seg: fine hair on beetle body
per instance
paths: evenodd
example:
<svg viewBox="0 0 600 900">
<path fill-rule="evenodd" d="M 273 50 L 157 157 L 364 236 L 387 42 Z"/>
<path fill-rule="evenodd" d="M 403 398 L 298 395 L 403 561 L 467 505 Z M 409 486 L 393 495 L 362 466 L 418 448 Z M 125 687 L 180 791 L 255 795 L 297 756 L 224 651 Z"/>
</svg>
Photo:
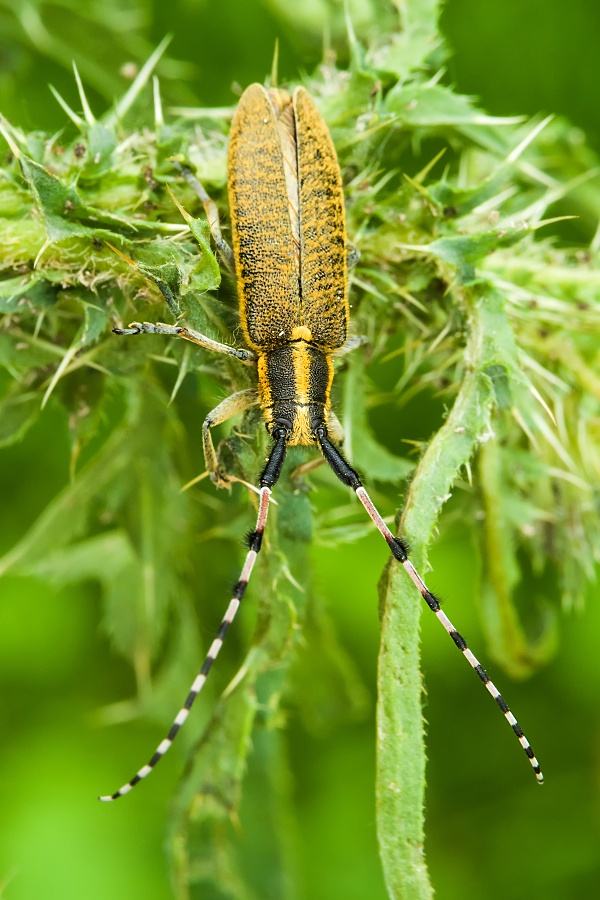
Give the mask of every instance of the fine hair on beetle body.
<svg viewBox="0 0 600 900">
<path fill-rule="evenodd" d="M 544 778 L 528 741 L 501 695 L 408 558 L 407 545 L 389 529 L 367 493 L 357 472 L 339 449 L 344 435 L 331 405 L 331 387 L 334 374 L 333 359 L 359 347 L 361 339 L 350 335 L 347 268 L 348 256 L 342 179 L 336 153 L 326 124 L 309 94 L 301 86 L 291 94 L 253 84 L 243 93 L 232 122 L 228 155 L 228 185 L 232 249 L 222 237 L 217 207 L 189 169 L 178 167 L 203 204 L 215 243 L 226 266 L 235 273 L 244 346 L 237 348 L 211 339 L 185 325 L 138 323 L 113 331 L 121 335 L 160 334 L 190 341 L 205 349 L 234 358 L 256 370 L 256 385 L 225 398 L 205 419 L 201 433 L 207 471 L 217 487 L 229 485 L 228 473 L 220 468 L 210 429 L 255 406 L 259 407 L 272 445 L 258 482 L 259 498 L 256 524 L 248 539 L 248 553 L 220 626 L 182 708 L 151 759 L 120 790 L 99 799 L 106 801 L 118 799 L 146 777 L 169 749 L 206 680 L 244 596 L 262 543 L 272 491 L 280 476 L 289 446 L 316 446 L 337 477 L 354 492 L 394 556 L 497 703 L 525 751 L 540 784 Z M 178 305 L 165 284 L 158 284 L 172 311 Z"/>
</svg>

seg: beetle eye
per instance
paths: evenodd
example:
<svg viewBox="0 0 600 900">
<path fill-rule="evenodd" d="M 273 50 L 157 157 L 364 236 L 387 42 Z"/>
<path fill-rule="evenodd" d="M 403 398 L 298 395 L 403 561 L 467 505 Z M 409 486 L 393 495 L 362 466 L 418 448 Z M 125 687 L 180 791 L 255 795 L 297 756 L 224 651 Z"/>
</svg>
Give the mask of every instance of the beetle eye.
<svg viewBox="0 0 600 900">
<path fill-rule="evenodd" d="M 282 417 L 278 417 L 274 422 L 271 428 L 271 435 L 274 436 L 274 432 L 279 429 L 284 429 L 289 433 L 292 429 L 292 422 L 288 419 Z"/>
</svg>

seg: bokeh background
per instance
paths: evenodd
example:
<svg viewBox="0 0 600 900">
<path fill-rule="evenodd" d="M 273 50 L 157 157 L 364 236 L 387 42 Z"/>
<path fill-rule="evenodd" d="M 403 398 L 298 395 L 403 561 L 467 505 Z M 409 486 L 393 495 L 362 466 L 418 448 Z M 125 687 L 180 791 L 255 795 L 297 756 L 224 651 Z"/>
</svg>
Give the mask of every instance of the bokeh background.
<svg viewBox="0 0 600 900">
<path fill-rule="evenodd" d="M 123 782 L 163 734 L 143 721 L 101 728 L 96 710 L 134 692 L 133 674 L 112 651 L 100 627 L 100 601 L 95 584 L 57 591 L 34 579 L 7 577 L 0 582 L 0 895 L 14 900 L 137 898 L 164 900 L 172 896 L 163 846 L 170 797 L 183 765 L 183 746 L 173 750 L 160 772 L 132 797 L 113 806 L 97 804 L 96 795 Z M 537 790 L 512 736 L 432 616 L 423 618 L 423 650 L 428 728 L 428 863 L 439 898 L 572 900 L 597 896 L 600 889 L 600 610 L 598 590 L 591 590 L 581 609 L 564 616 L 557 656 L 543 671 L 522 685 L 497 678 L 532 740 L 548 778 L 544 790 Z M 165 105 L 232 104 L 231 85 L 265 79 L 278 38 L 282 81 L 313 69 L 320 61 L 323 29 L 341 23 L 342 4 L 315 0 L 294 10 L 283 0 L 178 0 L 174 2 L 30 2 L 0 1 L 0 110 L 16 125 L 53 132 L 64 126 L 64 115 L 47 90 L 50 82 L 77 108 L 70 61 L 76 59 L 94 109 L 99 113 L 127 86 L 122 66 L 144 60 L 168 31 L 174 36 L 161 72 Z M 287 734 L 292 764 L 299 897 L 321 900 L 385 898 L 376 849 L 374 803 L 374 680 L 378 643 L 376 582 L 387 554 L 375 534 L 349 546 L 313 549 L 316 581 L 370 695 L 370 713 L 361 721 L 318 736 L 308 734 L 292 716 Z M 600 8 L 586 0 L 505 0 L 500 4 L 448 0 L 441 26 L 453 50 L 448 77 L 463 92 L 476 94 L 490 114 L 561 113 L 583 129 L 595 150 L 600 152 L 600 82 L 597 76 Z M 68 423 L 52 402 L 21 444 L 0 451 L 0 552 L 10 548 L 69 479 Z M 436 585 L 441 586 L 452 616 L 485 660 L 475 593 L 476 576 L 470 524 L 450 516 L 431 553 Z M 231 543 L 214 541 L 208 546 L 206 576 L 198 590 L 198 609 L 218 618 L 236 567 Z M 374 419 L 380 441 L 389 445 L 401 436 L 425 440 L 440 421 L 441 407 L 420 397 L 408 429 Z M 245 637 L 242 625 L 215 677 L 215 692 L 231 677 Z M 373 18 L 371 2 L 351 3 L 358 32 Z M 260 827 L 260 802 L 248 801 L 243 828 Z"/>
</svg>

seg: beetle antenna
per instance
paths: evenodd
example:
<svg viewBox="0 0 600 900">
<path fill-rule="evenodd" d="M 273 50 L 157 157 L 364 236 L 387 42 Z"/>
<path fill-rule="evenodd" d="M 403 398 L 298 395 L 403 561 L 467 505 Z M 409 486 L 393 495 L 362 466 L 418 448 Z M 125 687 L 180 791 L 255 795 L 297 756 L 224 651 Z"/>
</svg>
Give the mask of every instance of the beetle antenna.
<svg viewBox="0 0 600 900">
<path fill-rule="evenodd" d="M 132 779 L 114 793 L 98 797 L 102 802 L 110 802 L 128 793 L 142 780 L 148 776 L 170 748 L 179 731 L 187 719 L 192 706 L 205 683 L 212 666 L 220 651 L 229 628 L 233 621 L 241 604 L 259 552 L 261 548 L 263 535 L 266 524 L 272 487 L 278 480 L 285 456 L 287 441 L 287 432 L 283 429 L 275 428 L 272 434 L 276 442 L 272 449 L 268 460 L 260 478 L 259 505 L 255 530 L 248 535 L 248 543 L 249 549 L 238 581 L 234 589 L 233 596 L 199 672 L 191 687 L 185 702 L 175 718 L 167 735 L 159 745 L 146 765 L 137 772 Z"/>
<path fill-rule="evenodd" d="M 408 557 L 408 546 L 392 533 L 373 503 L 356 472 L 349 464 L 328 437 L 326 428 L 322 425 L 315 433 L 326 461 L 341 481 L 352 487 L 369 516 L 387 543 L 393 555 L 402 565 L 430 609 L 435 615 L 496 702 L 518 739 L 534 771 L 538 783 L 542 784 L 544 780 L 540 767 L 529 742 L 518 722 L 501 694 L 468 646 L 465 640 L 442 610 L 439 599 L 430 591 Z"/>
</svg>

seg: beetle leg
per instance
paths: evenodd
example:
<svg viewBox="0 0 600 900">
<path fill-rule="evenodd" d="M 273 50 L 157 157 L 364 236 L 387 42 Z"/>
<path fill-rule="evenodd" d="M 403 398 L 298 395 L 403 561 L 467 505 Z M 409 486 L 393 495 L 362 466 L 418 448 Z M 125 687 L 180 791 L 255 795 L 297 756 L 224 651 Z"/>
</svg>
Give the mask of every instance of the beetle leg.
<svg viewBox="0 0 600 900">
<path fill-rule="evenodd" d="M 328 431 L 329 435 L 336 444 L 342 444 L 344 440 L 344 433 L 343 428 L 337 416 L 332 409 L 329 409 L 328 414 Z"/>
<path fill-rule="evenodd" d="M 361 254 L 359 249 L 353 244 L 347 243 L 346 248 L 346 264 L 349 271 L 354 268 L 360 259 Z"/>
<path fill-rule="evenodd" d="M 228 487 L 230 482 L 228 476 L 219 470 L 217 456 L 210 431 L 213 426 L 220 424 L 237 414 L 245 411 L 258 403 L 258 395 L 255 389 L 247 389 L 235 393 L 226 398 L 211 411 L 204 421 L 202 428 L 202 439 L 205 462 L 207 470 L 213 483 L 219 487 Z"/>
<path fill-rule="evenodd" d="M 363 335 L 355 335 L 348 338 L 342 346 L 333 353 L 335 359 L 344 356 L 367 343 L 367 337 Z"/>
<path fill-rule="evenodd" d="M 298 465 L 290 474 L 290 481 L 294 484 L 302 479 L 306 475 L 323 465 L 325 461 L 323 457 L 315 457 Z"/>
<path fill-rule="evenodd" d="M 208 350 L 236 358 L 245 363 L 253 363 L 256 358 L 252 351 L 241 348 L 235 348 L 212 339 L 185 326 L 173 326 L 162 323 L 134 322 L 127 329 L 112 328 L 113 332 L 119 335 L 158 334 L 176 336 L 190 341 L 203 347 Z"/>
</svg>

